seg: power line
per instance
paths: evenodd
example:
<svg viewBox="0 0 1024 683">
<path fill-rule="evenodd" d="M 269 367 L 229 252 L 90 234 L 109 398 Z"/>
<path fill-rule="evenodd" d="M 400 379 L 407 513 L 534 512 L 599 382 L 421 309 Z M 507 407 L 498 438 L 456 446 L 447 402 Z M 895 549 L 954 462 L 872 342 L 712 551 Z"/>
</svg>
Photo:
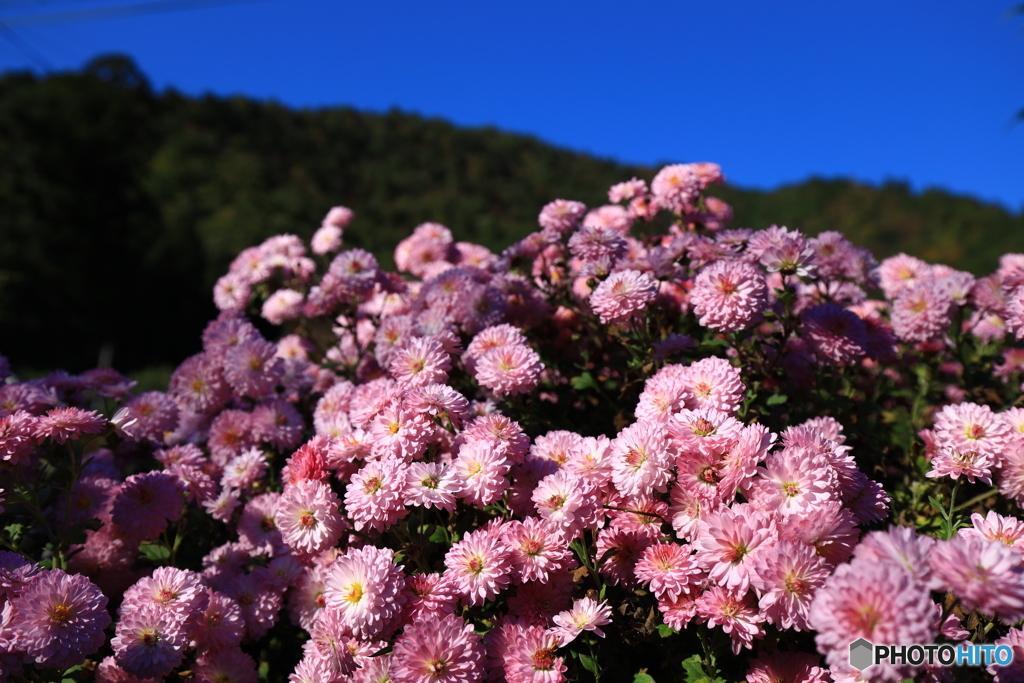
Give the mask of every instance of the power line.
<svg viewBox="0 0 1024 683">
<path fill-rule="evenodd" d="M 17 34 L 16 32 L 3 22 L 0 22 L 0 35 L 17 50 L 27 57 L 31 61 L 44 72 L 52 71 L 52 64 L 41 53 L 34 49 Z"/>
<path fill-rule="evenodd" d="M 203 9 L 219 6 L 225 6 L 266 1 L 267 0 L 157 0 L 159 1 L 74 10 L 41 14 L 25 14 L 0 19 L 7 28 L 64 23 L 70 23 L 137 16 Z"/>
</svg>

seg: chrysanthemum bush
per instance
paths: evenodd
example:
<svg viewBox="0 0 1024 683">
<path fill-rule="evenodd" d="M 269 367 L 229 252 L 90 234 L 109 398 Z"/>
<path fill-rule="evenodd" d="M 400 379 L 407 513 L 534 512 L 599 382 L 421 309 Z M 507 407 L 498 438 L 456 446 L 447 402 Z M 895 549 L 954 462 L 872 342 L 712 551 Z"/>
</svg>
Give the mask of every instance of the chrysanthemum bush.
<svg viewBox="0 0 1024 683">
<path fill-rule="evenodd" d="M 1024 401 L 1024 255 L 1006 254 L 995 273 L 982 279 L 902 254 L 879 263 L 834 231 L 811 238 L 784 227 L 728 229 L 730 207 L 704 192 L 723 177 L 714 164 L 686 164 L 614 186 L 602 208 L 559 199 L 540 210 L 538 231 L 499 253 L 454 239 L 445 226 L 426 222 L 395 248 L 396 273 L 384 271 L 370 253 L 344 245 L 354 213 L 332 208 L 309 245 L 283 234 L 241 253 L 212 293 L 221 313 L 202 333 L 202 350 L 176 368 L 166 392 L 133 393 L 133 383 L 110 368 L 5 384 L 0 390 L 0 482 L 4 518 L 0 556 L 0 680 L 395 682 L 718 681 L 941 680 L 973 673 L 897 665 L 851 670 L 847 646 L 862 636 L 875 643 L 998 642 L 1014 647 L 1015 663 L 989 671 L 1003 682 L 1024 677 L 1024 522 Z"/>
</svg>

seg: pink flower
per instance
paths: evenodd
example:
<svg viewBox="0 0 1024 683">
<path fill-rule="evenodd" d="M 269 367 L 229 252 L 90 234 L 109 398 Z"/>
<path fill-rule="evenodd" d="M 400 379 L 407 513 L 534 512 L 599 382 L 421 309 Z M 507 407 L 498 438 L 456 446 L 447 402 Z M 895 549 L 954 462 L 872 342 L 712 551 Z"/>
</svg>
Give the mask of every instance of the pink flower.
<svg viewBox="0 0 1024 683">
<path fill-rule="evenodd" d="M 515 344 L 495 348 L 482 355 L 477 361 L 475 377 L 480 384 L 490 389 L 498 396 L 531 392 L 536 387 L 540 374 L 544 367 L 537 353 L 527 346 Z"/>
<path fill-rule="evenodd" d="M 628 269 L 615 272 L 600 284 L 590 296 L 590 305 L 599 316 L 603 324 L 624 324 L 643 311 L 649 303 L 655 299 L 658 287 L 657 282 L 649 273 Z"/>
<path fill-rule="evenodd" d="M 709 572 L 709 577 L 712 582 L 742 593 L 749 587 L 753 563 L 756 554 L 770 546 L 776 539 L 777 533 L 774 521 L 769 515 L 758 512 L 748 506 L 737 504 L 730 508 L 723 508 L 709 514 L 699 522 L 700 534 L 694 542 L 698 564 Z"/>
<path fill-rule="evenodd" d="M 264 302 L 261 312 L 262 317 L 272 324 L 279 325 L 286 320 L 294 319 L 302 314 L 304 298 L 303 294 L 295 290 L 284 288 L 276 291 Z"/>
<path fill-rule="evenodd" d="M 234 457 L 225 467 L 221 481 L 221 486 L 227 488 L 246 489 L 264 476 L 268 466 L 266 456 L 260 448 L 252 448 Z"/>
<path fill-rule="evenodd" d="M 612 622 L 611 606 L 605 601 L 598 602 L 590 598 L 582 598 L 574 602 L 571 609 L 559 613 L 551 619 L 557 626 L 548 631 L 559 638 L 559 646 L 564 647 L 574 640 L 582 631 L 589 631 L 602 638 L 606 636 L 599 627 Z"/>
<path fill-rule="evenodd" d="M 829 683 L 831 679 L 827 670 L 818 666 L 820 659 L 817 655 L 798 652 L 778 652 L 770 654 L 764 652 L 750 662 L 750 668 L 747 673 L 746 679 L 747 683 Z"/>
<path fill-rule="evenodd" d="M 276 357 L 276 346 L 262 339 L 249 339 L 226 351 L 223 363 L 224 377 L 238 395 L 255 399 L 260 399 L 272 393 L 281 378 L 282 365 Z"/>
<path fill-rule="evenodd" d="M 679 376 L 692 399 L 694 405 L 685 407 L 697 409 L 704 409 L 708 408 L 731 414 L 741 405 L 745 388 L 740 378 L 739 371 L 725 359 L 713 356 L 695 362 L 681 371 Z"/>
<path fill-rule="evenodd" d="M 168 674 L 183 661 L 185 649 L 188 645 L 187 633 L 176 616 L 154 604 L 146 604 L 125 613 L 117 624 L 115 637 L 111 641 L 116 662 L 126 671 L 138 677 L 162 677 Z"/>
<path fill-rule="evenodd" d="M 508 643 L 508 650 L 504 658 L 504 670 L 507 683 L 562 683 L 567 680 L 563 674 L 566 669 L 563 658 L 554 656 L 559 645 L 557 637 L 538 627 L 527 628 L 520 637 Z"/>
<path fill-rule="evenodd" d="M 511 552 L 502 541 L 499 534 L 492 530 L 484 528 L 469 533 L 460 541 L 454 544 L 445 556 L 446 577 L 466 599 L 471 605 L 480 605 L 495 598 L 499 593 L 509 586 L 511 579 Z"/>
<path fill-rule="evenodd" d="M 197 659 L 195 669 L 195 683 L 257 683 L 258 679 L 256 662 L 248 655 L 235 646 L 204 653 Z"/>
<path fill-rule="evenodd" d="M 178 405 L 170 396 L 162 392 L 153 391 L 136 396 L 117 412 L 110 421 L 117 430 L 129 439 L 137 441 L 146 441 L 157 444 L 164 443 L 166 433 L 174 431 L 178 424 L 180 411 Z"/>
<path fill-rule="evenodd" d="M 817 632 L 816 644 L 834 670 L 849 672 L 849 644 L 862 637 L 874 643 L 900 644 L 932 643 L 938 632 L 935 603 L 931 600 L 929 591 L 895 563 L 855 559 L 852 563 L 840 565 L 816 593 L 808 615 L 808 625 Z M 876 665 L 863 670 L 861 674 L 867 680 L 898 680 L 905 677 L 896 668 L 889 665 Z"/>
<path fill-rule="evenodd" d="M 716 585 L 703 593 L 696 601 L 697 615 L 711 627 L 719 626 L 731 636 L 733 653 L 738 655 L 741 649 L 753 649 L 753 640 L 765 636 L 763 625 L 765 618 L 758 610 L 755 602 L 749 593 L 732 591 L 723 586 Z"/>
<path fill-rule="evenodd" d="M 366 546 L 360 549 L 354 549 L 337 558 L 328 571 L 325 581 L 324 596 L 327 608 L 335 611 L 338 618 L 352 636 L 361 640 L 369 640 L 379 637 L 388 637 L 404 601 L 405 577 L 401 568 L 395 565 L 393 550 Z"/>
<path fill-rule="evenodd" d="M 924 342 L 933 340 L 947 331 L 950 325 L 953 302 L 949 293 L 938 287 L 934 282 L 926 281 L 914 286 L 900 295 L 892 304 L 891 320 L 894 333 L 901 340 L 907 342 Z"/>
<path fill-rule="evenodd" d="M 506 476 L 509 472 L 511 465 L 506 457 L 492 448 L 490 442 L 473 440 L 462 444 L 452 464 L 452 468 L 459 478 L 461 485 L 459 496 L 475 506 L 483 507 L 498 501 L 509 486 L 509 482 Z"/>
<path fill-rule="evenodd" d="M 869 347 L 866 324 L 854 313 L 834 303 L 826 303 L 806 310 L 801 314 L 800 334 L 809 342 L 819 360 L 826 364 L 837 365 L 847 365 L 865 357 Z"/>
<path fill-rule="evenodd" d="M 35 427 L 37 418 L 26 411 L 18 410 L 11 414 L 0 417 L 0 461 L 6 461 L 15 464 L 26 464 L 36 445 Z"/>
<path fill-rule="evenodd" d="M 416 386 L 423 386 L 436 383 L 444 383 L 447 379 L 447 373 L 451 368 L 449 356 L 440 341 L 432 337 L 418 337 L 410 340 L 401 348 L 394 352 L 391 356 L 389 368 L 393 376 L 401 383 Z"/>
<path fill-rule="evenodd" d="M 206 608 L 208 599 L 207 588 L 202 585 L 200 575 L 194 572 L 170 567 L 160 567 L 155 570 L 151 576 L 142 578 L 125 592 L 122 604 L 119 610 L 120 614 L 136 609 L 145 604 L 153 604 L 177 615 L 183 624 L 192 620 Z"/>
<path fill-rule="evenodd" d="M 953 592 L 968 610 L 977 609 L 986 615 L 997 615 L 1007 622 L 1012 623 L 1024 618 L 1024 568 L 1021 564 L 1021 552 L 1000 542 L 977 538 L 957 536 L 950 540 L 938 542 L 927 557 L 932 571 L 931 587 L 936 590 L 948 590 Z"/>
<path fill-rule="evenodd" d="M 48 411 L 46 415 L 38 418 L 35 425 L 35 433 L 38 440 L 48 439 L 61 444 L 70 439 L 77 439 L 80 435 L 101 433 L 107 421 L 94 411 L 87 411 L 72 407 L 54 408 Z"/>
<path fill-rule="evenodd" d="M 594 488 L 587 480 L 563 468 L 542 478 L 532 490 L 532 500 L 538 513 L 566 538 L 571 539 L 580 534 L 583 529 L 596 526 L 599 500 Z"/>
<path fill-rule="evenodd" d="M 384 531 L 392 526 L 396 521 L 405 517 L 407 513 L 404 503 L 408 465 L 394 458 L 383 459 L 366 463 L 363 468 L 352 476 L 346 490 L 344 499 L 346 512 L 357 530 L 367 528 Z"/>
<path fill-rule="evenodd" d="M 780 541 L 754 556 L 751 578 L 751 584 L 760 597 L 759 606 L 767 621 L 783 629 L 807 630 L 807 616 L 816 590 L 826 581 L 831 569 L 827 562 L 815 552 L 815 547 L 801 542 Z"/>
<path fill-rule="evenodd" d="M 339 499 L 327 483 L 315 480 L 308 480 L 287 486 L 278 504 L 274 519 L 285 543 L 298 552 L 312 554 L 335 545 L 345 528 L 345 523 L 339 511 Z"/>
<path fill-rule="evenodd" d="M 702 578 L 702 573 L 697 567 L 689 546 L 683 546 L 673 543 L 657 543 L 646 548 L 637 563 L 635 571 L 637 579 L 648 586 L 658 599 L 664 598 L 670 602 L 677 600 L 681 594 L 689 594 L 695 588 L 693 584 Z"/>
<path fill-rule="evenodd" d="M 580 202 L 558 199 L 544 206 L 539 214 L 538 222 L 541 227 L 559 234 L 566 234 L 579 225 L 586 212 L 586 206 Z"/>
<path fill-rule="evenodd" d="M 961 403 L 957 405 L 946 405 L 935 417 L 934 438 L 938 447 L 965 452 L 973 451 L 981 455 L 989 456 L 989 460 L 994 465 L 1000 461 L 1011 434 L 1010 426 L 1003 416 L 994 414 L 988 406 L 971 403 Z"/>
<path fill-rule="evenodd" d="M 651 185 L 651 191 L 658 205 L 677 213 L 682 213 L 696 200 L 701 188 L 700 180 L 692 164 L 676 164 L 663 167 L 653 179 Z"/>
<path fill-rule="evenodd" d="M 190 637 L 195 640 L 200 650 L 213 651 L 240 645 L 245 633 L 245 623 L 243 613 L 240 607 L 233 599 L 212 589 L 207 589 L 208 602 L 204 611 L 190 631 Z"/>
<path fill-rule="evenodd" d="M 695 314 L 699 317 L 701 325 L 717 331 L 728 332 L 741 330 L 751 326 L 757 317 L 767 306 L 767 289 L 764 277 L 757 268 L 744 261 L 716 261 L 700 271 L 695 280 L 690 299 Z"/>
<path fill-rule="evenodd" d="M 932 458 L 930 471 L 925 476 L 931 478 L 939 478 L 948 476 L 955 480 L 962 475 L 970 482 L 974 483 L 976 479 L 988 484 L 992 483 L 991 477 L 992 469 L 998 464 L 992 456 L 973 450 L 963 451 L 953 448 L 940 448 L 939 452 Z"/>
<path fill-rule="evenodd" d="M 507 522 L 501 529 L 501 535 L 510 552 L 510 559 L 516 582 L 523 583 L 530 581 L 546 582 L 551 572 L 567 569 L 571 560 L 571 555 L 555 526 L 541 518 L 529 517 L 522 521 Z"/>
<path fill-rule="evenodd" d="M 456 496 L 461 492 L 463 484 L 461 479 L 451 466 L 438 463 L 415 462 L 410 464 L 407 473 L 405 495 L 405 504 L 414 506 L 433 507 L 450 511 L 454 510 L 456 506 Z"/>
<path fill-rule="evenodd" d="M 1024 552 L 1024 522 L 1011 517 L 1005 517 L 989 509 L 984 519 L 978 512 L 971 515 L 972 527 L 960 529 L 958 535 L 962 537 L 969 537 L 980 538 L 990 541 L 998 541 L 1008 546 L 1014 547 Z"/>
<path fill-rule="evenodd" d="M 180 518 L 186 494 L 186 487 L 176 475 L 160 470 L 129 476 L 114 496 L 112 510 L 112 520 L 119 532 L 134 542 L 155 538 L 165 529 L 169 521 L 176 521 Z"/>
<path fill-rule="evenodd" d="M 758 475 L 750 484 L 745 494 L 748 500 L 758 509 L 777 512 L 786 516 L 793 514 L 810 515 L 828 501 L 839 499 L 839 487 L 837 477 L 827 457 L 810 448 L 798 447 L 788 447 L 767 456 L 764 467 L 757 468 Z"/>
<path fill-rule="evenodd" d="M 656 423 L 638 422 L 623 430 L 613 441 L 611 448 L 611 458 L 614 484 L 617 490 L 625 496 L 632 497 L 654 490 L 664 492 L 671 475 L 671 461 L 663 428 Z"/>
<path fill-rule="evenodd" d="M 105 642 L 104 630 L 110 623 L 110 617 L 106 610 L 107 600 L 99 588 L 82 575 L 68 574 L 60 570 L 48 570 L 37 574 L 9 604 L 13 610 L 13 618 L 2 630 L 13 636 L 19 650 L 41 667 L 65 669 L 81 663 L 84 658 L 96 652 Z"/>
<path fill-rule="evenodd" d="M 391 669 L 394 680 L 412 683 L 476 683 L 483 678 L 484 649 L 471 624 L 466 624 L 456 615 L 447 615 L 442 618 L 419 621 L 407 626 L 403 634 L 395 642 Z"/>
</svg>

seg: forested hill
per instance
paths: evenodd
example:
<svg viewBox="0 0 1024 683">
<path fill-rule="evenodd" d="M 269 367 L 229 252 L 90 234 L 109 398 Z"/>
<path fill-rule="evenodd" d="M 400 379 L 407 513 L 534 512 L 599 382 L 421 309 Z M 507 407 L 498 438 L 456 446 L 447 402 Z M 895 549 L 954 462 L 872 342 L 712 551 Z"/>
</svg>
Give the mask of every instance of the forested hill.
<svg viewBox="0 0 1024 683">
<path fill-rule="evenodd" d="M 400 113 L 372 114 L 345 108 L 298 110 L 242 98 L 189 98 L 175 92 L 154 92 L 141 72 L 125 57 L 98 58 L 81 72 L 45 77 L 17 72 L 0 77 L 0 352 L 21 368 L 61 367 L 76 372 L 95 365 L 101 345 L 112 347 L 114 364 L 123 371 L 160 363 L 175 364 L 199 349 L 199 332 L 212 314 L 211 286 L 237 252 L 275 233 L 288 232 L 309 238 L 330 206 L 343 204 L 357 212 L 345 242 L 373 251 L 387 265 L 394 246 L 418 224 L 430 220 L 446 224 L 458 237 L 499 249 L 535 228 L 538 209 L 553 198 L 577 199 L 595 207 L 605 202 L 606 187 L 634 176 L 650 179 L 658 168 L 628 166 L 552 147 L 535 139 L 490 129 L 461 129 L 443 121 Z M 902 185 L 871 187 L 840 180 L 814 180 L 768 193 L 726 186 L 715 192 L 735 207 L 735 227 L 761 228 L 775 222 L 810 233 L 838 229 L 882 257 L 901 250 L 981 274 L 993 270 L 999 253 L 1023 249 L 1024 217 L 974 200 L 938 192 L 915 195 Z"/>
</svg>

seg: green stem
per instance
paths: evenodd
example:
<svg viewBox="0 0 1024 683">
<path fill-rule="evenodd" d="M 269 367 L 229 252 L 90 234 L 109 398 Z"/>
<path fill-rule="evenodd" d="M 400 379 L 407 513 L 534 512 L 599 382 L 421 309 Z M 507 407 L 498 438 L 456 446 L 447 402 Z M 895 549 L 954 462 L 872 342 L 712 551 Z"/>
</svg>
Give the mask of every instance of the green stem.
<svg viewBox="0 0 1024 683">
<path fill-rule="evenodd" d="M 959 510 L 971 507 L 976 504 L 979 503 L 992 496 L 998 494 L 999 490 L 998 488 L 993 488 L 986 492 L 981 494 L 980 494 L 961 504 L 954 507 L 952 511 L 959 511 Z"/>
</svg>

